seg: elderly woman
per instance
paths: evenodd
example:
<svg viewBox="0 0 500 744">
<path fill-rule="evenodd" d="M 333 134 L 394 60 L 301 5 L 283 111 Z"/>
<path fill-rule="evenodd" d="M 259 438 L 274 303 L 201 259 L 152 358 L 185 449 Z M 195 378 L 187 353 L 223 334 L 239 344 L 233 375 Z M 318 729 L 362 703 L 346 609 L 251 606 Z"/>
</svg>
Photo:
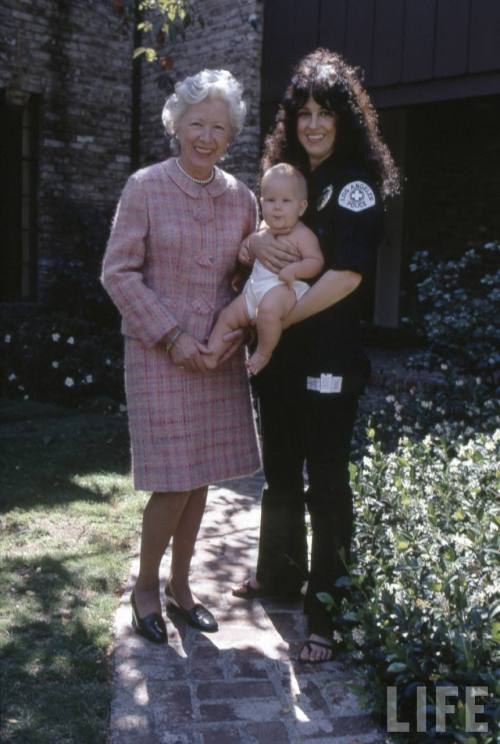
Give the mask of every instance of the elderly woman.
<svg viewBox="0 0 500 744">
<path fill-rule="evenodd" d="M 285 319 L 286 330 L 267 368 L 255 379 L 260 405 L 263 440 L 263 459 L 267 485 L 263 495 L 257 575 L 232 592 L 245 599 L 270 595 L 298 599 L 305 576 L 309 577 L 304 603 L 310 633 L 299 654 L 301 661 L 322 662 L 332 658 L 333 617 L 319 598 L 323 592 L 331 595 L 338 606 L 343 591 L 335 582 L 348 571 L 353 524 L 353 509 L 348 468 L 352 433 L 359 399 L 369 371 L 369 363 L 360 347 L 359 321 L 364 285 L 374 273 L 376 251 L 381 235 L 384 198 L 398 189 L 398 173 L 379 132 L 376 114 L 355 71 L 338 55 L 320 48 L 299 62 L 278 113 L 275 128 L 267 140 L 263 161 L 264 168 L 284 160 L 302 171 L 308 184 L 308 207 L 302 219 L 318 238 L 326 261 L 322 272 Z M 249 237 L 250 252 L 275 273 L 294 258 L 283 244 L 262 233 Z M 312 549 L 309 572 L 304 517 L 306 504 L 311 517 Z M 303 465 L 307 468 L 309 486 L 304 494 Z"/>
<path fill-rule="evenodd" d="M 176 84 L 175 93 L 167 99 L 163 112 L 164 125 L 177 144 L 178 156 L 134 173 L 126 184 L 117 209 L 103 264 L 102 282 L 122 315 L 122 331 L 125 337 L 125 379 L 135 488 L 153 492 L 144 512 L 139 573 L 131 598 L 133 628 L 155 643 L 166 643 L 167 634 L 159 597 L 159 566 L 164 552 L 172 539 L 171 569 L 166 588 L 168 610 L 179 613 L 190 625 L 205 631 L 218 630 L 213 614 L 196 600 L 189 587 L 189 567 L 205 505 L 208 483 L 250 474 L 260 467 L 247 379 L 242 352 L 231 355 L 237 340 L 215 371 L 207 369 L 204 343 L 219 311 L 233 298 L 230 283 L 241 241 L 255 229 L 257 217 L 256 199 L 242 183 L 215 166 L 243 126 L 245 111 L 240 84 L 226 70 L 205 70 Z"/>
</svg>

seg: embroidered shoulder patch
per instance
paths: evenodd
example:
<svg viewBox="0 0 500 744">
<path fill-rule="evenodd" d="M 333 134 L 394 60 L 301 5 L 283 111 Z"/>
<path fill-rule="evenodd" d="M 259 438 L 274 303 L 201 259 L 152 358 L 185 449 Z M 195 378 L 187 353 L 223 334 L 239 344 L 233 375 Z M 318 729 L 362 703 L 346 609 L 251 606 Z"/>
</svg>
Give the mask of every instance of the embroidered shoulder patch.
<svg viewBox="0 0 500 744">
<path fill-rule="evenodd" d="M 330 183 L 323 191 L 320 196 L 318 200 L 317 207 L 317 211 L 321 211 L 329 202 L 333 194 L 333 187 Z"/>
<path fill-rule="evenodd" d="M 341 191 L 338 200 L 339 205 L 353 212 L 360 212 L 374 206 L 376 201 L 374 192 L 369 185 L 362 181 L 354 181 L 347 184 Z"/>
</svg>

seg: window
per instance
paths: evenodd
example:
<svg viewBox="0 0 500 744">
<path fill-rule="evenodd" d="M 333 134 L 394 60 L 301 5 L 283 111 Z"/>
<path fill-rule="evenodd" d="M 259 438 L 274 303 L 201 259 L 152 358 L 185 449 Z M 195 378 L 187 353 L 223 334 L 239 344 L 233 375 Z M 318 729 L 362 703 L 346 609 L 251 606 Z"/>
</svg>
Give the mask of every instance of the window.
<svg viewBox="0 0 500 744">
<path fill-rule="evenodd" d="M 39 106 L 38 97 L 26 93 L 6 90 L 0 92 L 0 234 L 1 238 L 0 263 L 0 301 L 6 302 L 34 300 L 36 295 L 36 194 Z"/>
</svg>

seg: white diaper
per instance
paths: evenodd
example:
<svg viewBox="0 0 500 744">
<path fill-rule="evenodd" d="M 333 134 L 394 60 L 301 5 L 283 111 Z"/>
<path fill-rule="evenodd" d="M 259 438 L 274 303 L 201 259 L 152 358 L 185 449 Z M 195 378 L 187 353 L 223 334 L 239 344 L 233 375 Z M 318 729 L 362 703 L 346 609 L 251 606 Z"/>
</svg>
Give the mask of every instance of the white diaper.
<svg viewBox="0 0 500 744">
<path fill-rule="evenodd" d="M 278 275 L 265 268 L 260 262 L 256 260 L 253 267 L 251 274 L 243 289 L 248 314 L 251 319 L 256 318 L 258 305 L 266 293 L 274 287 L 286 284 L 278 278 Z M 305 282 L 296 280 L 292 286 L 298 301 L 305 293 L 309 289 L 309 285 Z"/>
</svg>

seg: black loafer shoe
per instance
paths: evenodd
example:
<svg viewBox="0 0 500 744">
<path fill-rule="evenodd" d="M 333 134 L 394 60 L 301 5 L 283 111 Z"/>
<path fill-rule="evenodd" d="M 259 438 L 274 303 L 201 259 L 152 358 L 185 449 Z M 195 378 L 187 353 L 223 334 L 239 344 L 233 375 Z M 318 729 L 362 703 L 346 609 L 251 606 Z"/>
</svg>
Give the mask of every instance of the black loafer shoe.
<svg viewBox="0 0 500 744">
<path fill-rule="evenodd" d="M 211 612 L 201 604 L 196 604 L 189 610 L 182 607 L 171 593 L 168 582 L 165 587 L 165 592 L 167 600 L 166 607 L 168 613 L 175 613 L 181 617 L 192 627 L 201 631 L 210 633 L 219 631 L 218 624 Z"/>
<path fill-rule="evenodd" d="M 151 642 L 158 644 L 163 644 L 167 643 L 168 639 L 166 626 L 163 617 L 157 613 L 151 613 L 140 619 L 137 609 L 134 592 L 131 595 L 132 619 L 132 626 L 136 632 Z"/>
</svg>

